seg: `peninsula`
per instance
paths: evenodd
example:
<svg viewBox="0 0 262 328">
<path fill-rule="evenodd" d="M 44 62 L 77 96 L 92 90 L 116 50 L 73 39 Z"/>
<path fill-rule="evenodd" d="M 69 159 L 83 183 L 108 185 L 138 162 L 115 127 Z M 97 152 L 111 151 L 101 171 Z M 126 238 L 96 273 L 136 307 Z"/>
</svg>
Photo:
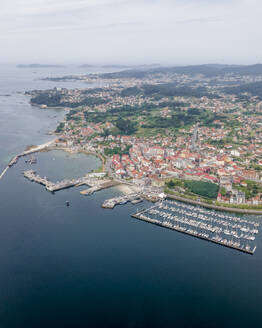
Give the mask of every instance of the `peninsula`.
<svg viewBox="0 0 262 328">
<path fill-rule="evenodd" d="M 137 70 L 128 70 L 114 73 L 81 75 L 76 78 L 104 86 L 99 88 L 34 90 L 26 93 L 31 97 L 31 103 L 42 108 L 61 107 L 67 110 L 65 120 L 59 124 L 55 132 L 57 136 L 55 146 L 73 151 L 86 151 L 98 154 L 105 159 L 105 172 L 110 178 L 130 184 L 141 189 L 145 188 L 155 193 L 170 195 L 197 202 L 204 205 L 226 208 L 233 208 L 256 211 L 262 210 L 262 144 L 261 140 L 262 128 L 262 65 L 242 66 L 209 65 L 182 67 L 162 67 Z"/>
<path fill-rule="evenodd" d="M 57 79 L 80 79 L 101 87 L 75 89 L 57 88 L 46 90 L 34 90 L 26 92 L 30 99 L 31 104 L 46 110 L 50 107 L 57 107 L 66 110 L 65 119 L 59 124 L 54 132 L 57 138 L 44 145 L 30 147 L 24 152 L 14 157 L 0 176 L 1 179 L 8 168 L 14 165 L 20 157 L 44 150 L 61 149 L 72 153 L 83 152 L 93 154 L 101 159 L 102 166 L 97 170 L 77 179 L 52 182 L 48 178 L 39 176 L 35 170 L 24 171 L 24 175 L 27 179 L 43 185 L 50 193 L 74 186 L 88 185 L 88 189 L 79 191 L 83 195 L 89 195 L 102 189 L 125 184 L 129 191 L 124 195 L 105 200 L 101 207 L 113 209 L 116 205 L 130 202 L 135 205 L 145 199 L 157 203 L 151 207 L 132 214 L 134 218 L 199 238 L 252 255 L 256 249 L 254 242 L 259 225 L 255 218 L 242 218 L 224 212 L 242 213 L 248 215 L 262 215 L 262 65 L 242 66 L 205 65 L 179 68 L 162 68 L 129 70 L 113 73 L 63 77 Z M 26 162 L 33 163 L 36 159 L 32 158 Z"/>
</svg>

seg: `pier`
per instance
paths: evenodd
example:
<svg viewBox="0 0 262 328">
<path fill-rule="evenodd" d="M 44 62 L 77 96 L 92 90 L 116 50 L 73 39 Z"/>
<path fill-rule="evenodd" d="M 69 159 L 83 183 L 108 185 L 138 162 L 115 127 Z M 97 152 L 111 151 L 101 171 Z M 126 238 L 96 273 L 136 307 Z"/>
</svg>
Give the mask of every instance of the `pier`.
<svg viewBox="0 0 262 328">
<path fill-rule="evenodd" d="M 147 209 L 145 209 L 131 215 L 134 218 L 153 224 L 173 230 L 201 239 L 249 254 L 255 254 L 256 246 L 251 247 L 249 244 L 255 240 L 255 236 L 258 232 L 259 223 L 245 219 L 205 210 L 204 209 L 168 201 L 167 201 L 157 203 L 157 204 Z"/>
<path fill-rule="evenodd" d="M 130 193 L 130 194 L 123 196 L 115 197 L 111 199 L 105 200 L 102 205 L 103 208 L 113 209 L 116 205 L 121 204 L 119 205 L 125 204 L 128 202 L 135 204 L 142 201 L 141 195 L 137 193 Z"/>
<path fill-rule="evenodd" d="M 93 193 L 96 191 L 118 185 L 120 183 L 107 179 L 100 179 L 89 177 L 87 174 L 86 176 L 74 179 L 66 179 L 61 181 L 55 182 L 50 181 L 47 177 L 42 177 L 36 174 L 36 171 L 32 170 L 28 170 L 23 173 L 25 177 L 31 181 L 38 183 L 45 186 L 46 190 L 51 192 L 55 192 L 64 189 L 76 186 L 86 185 L 92 187 L 88 189 L 79 192 L 84 195 L 88 195 Z"/>
<path fill-rule="evenodd" d="M 46 190 L 53 192 L 72 187 L 78 185 L 85 184 L 85 177 L 74 179 L 69 180 L 69 179 L 64 180 L 55 183 L 50 181 L 46 177 L 42 178 L 41 176 L 37 175 L 35 171 L 31 170 L 24 172 L 24 176 L 27 178 L 31 181 L 38 183 L 45 186 Z"/>
<path fill-rule="evenodd" d="M 17 163 L 20 157 L 26 156 L 34 153 L 45 149 L 50 146 L 54 143 L 54 140 L 53 140 L 46 143 L 33 147 L 28 150 L 26 150 L 23 152 L 19 154 L 14 156 L 9 162 L 7 166 L 0 175 L 0 181 L 6 173 L 9 168 L 10 168 Z"/>
<path fill-rule="evenodd" d="M 158 202 L 161 198 L 162 200 L 163 194 L 160 194 L 151 190 L 147 190 L 141 189 L 139 191 L 133 192 L 130 193 L 124 196 L 115 197 L 110 199 L 108 199 L 103 202 L 102 207 L 105 208 L 113 209 L 116 205 L 121 204 L 119 205 L 125 204 L 130 201 L 133 205 L 141 202 L 144 200 L 150 201 L 154 203 Z M 125 183 L 121 182 L 119 182 L 123 184 Z"/>
</svg>

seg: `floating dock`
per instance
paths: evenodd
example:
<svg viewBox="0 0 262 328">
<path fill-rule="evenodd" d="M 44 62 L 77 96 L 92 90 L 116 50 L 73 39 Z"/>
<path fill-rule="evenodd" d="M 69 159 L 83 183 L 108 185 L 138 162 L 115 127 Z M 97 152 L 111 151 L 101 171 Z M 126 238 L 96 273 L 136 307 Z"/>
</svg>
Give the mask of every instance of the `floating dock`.
<svg viewBox="0 0 262 328">
<path fill-rule="evenodd" d="M 191 220 L 186 217 L 190 214 L 185 214 L 181 217 L 175 216 L 170 213 L 165 212 L 161 212 L 158 210 L 168 206 L 166 206 L 161 202 L 147 209 L 138 212 L 131 215 L 131 217 L 172 230 L 214 243 L 220 245 L 253 255 L 257 247 L 255 246 L 251 248 L 246 241 L 240 239 L 250 240 L 254 240 L 253 234 L 258 233 L 257 227 L 259 224 L 252 221 L 249 222 L 243 219 L 237 219 L 235 224 L 234 217 L 230 218 L 225 216 L 225 219 L 213 219 L 220 222 L 222 226 L 225 225 L 224 229 L 218 226 L 213 225 L 209 223 L 205 223 L 204 220 L 212 221 L 212 218 L 206 217 L 200 213 L 201 214 L 191 213 L 197 217 L 192 216 Z M 241 238 L 237 235 L 237 230 L 243 232 Z M 235 227 L 235 231 L 228 229 L 230 225 Z M 159 216 L 156 218 L 149 217 L 150 214 Z M 247 227 L 246 222 L 250 223 L 250 227 Z M 225 237 L 225 234 L 232 236 L 230 237 Z M 237 241 L 233 241 L 234 237 L 236 237 Z M 162 222 L 160 216 L 164 218 Z M 176 210 L 181 213 L 180 209 Z M 199 231 L 196 229 L 202 229 Z"/>
</svg>

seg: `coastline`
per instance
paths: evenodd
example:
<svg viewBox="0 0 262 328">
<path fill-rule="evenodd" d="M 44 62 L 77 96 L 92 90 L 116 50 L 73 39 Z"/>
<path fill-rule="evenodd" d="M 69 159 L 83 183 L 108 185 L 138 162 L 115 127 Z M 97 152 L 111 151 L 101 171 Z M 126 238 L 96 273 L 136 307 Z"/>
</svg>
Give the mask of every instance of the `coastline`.
<svg viewBox="0 0 262 328">
<path fill-rule="evenodd" d="M 54 150 L 61 150 L 72 154 L 75 153 L 83 153 L 88 155 L 92 155 L 100 159 L 102 163 L 102 172 L 107 173 L 105 169 L 105 160 L 102 155 L 95 152 L 84 150 L 72 150 L 68 148 L 64 147 L 58 147 L 51 145 L 56 141 L 51 139 L 51 141 L 41 145 L 31 146 L 30 149 L 26 150 L 22 153 L 15 155 L 8 165 L 1 174 L 1 179 L 6 172 L 8 168 L 16 163 L 15 161 L 10 166 L 10 164 L 15 158 L 19 159 L 21 157 L 37 152 L 49 151 Z M 262 210 L 248 209 L 244 209 L 231 207 L 221 206 L 209 204 L 202 202 L 179 196 L 170 194 L 166 194 L 167 198 L 172 199 L 197 206 L 200 206 L 205 208 L 212 209 L 219 211 L 235 213 L 241 214 L 262 215 Z M 128 186 L 123 183 L 115 187 L 124 194 L 127 195 L 133 192 L 133 190 L 138 188 L 135 186 Z"/>
<path fill-rule="evenodd" d="M 244 214 L 258 215 L 262 215 L 262 210 L 250 209 L 244 209 L 233 207 L 222 206 L 210 204 L 204 202 L 198 201 L 193 200 L 185 197 L 168 194 L 166 194 L 167 198 L 174 199 L 182 202 L 191 204 L 197 206 L 201 206 L 206 208 L 213 209 L 219 211 L 235 213 Z M 61 150 L 72 154 L 75 153 L 83 153 L 89 155 L 93 155 L 101 160 L 102 164 L 101 172 L 105 172 L 107 174 L 105 159 L 102 155 L 94 151 L 90 151 L 82 149 L 73 150 L 69 148 L 52 145 L 55 143 L 55 139 L 50 141 L 47 146 L 42 145 L 32 146 L 28 146 L 29 150 L 25 151 L 21 154 L 17 155 L 18 158 L 25 155 L 36 152 L 40 151 Z M 123 183 L 117 186 L 118 190 L 120 190 L 123 194 L 127 195 L 138 188 L 135 186 L 128 186 Z M 68 109 L 64 107 L 55 107 L 51 106 L 51 107 L 47 106 L 46 109 L 53 108 L 59 109 L 63 109 L 64 111 L 68 111 Z M 8 168 L 8 166 L 2 174 L 1 177 L 2 178 Z M 55 136 L 56 134 L 53 130 L 50 134 Z"/>
<path fill-rule="evenodd" d="M 126 195 L 133 193 L 133 192 L 138 190 L 137 189 L 135 186 L 131 186 L 124 184 L 120 184 L 115 187 L 121 192 Z"/>
<path fill-rule="evenodd" d="M 102 163 L 102 172 L 106 172 L 105 169 L 105 160 L 103 156 L 102 155 L 95 152 L 84 150 L 77 150 L 75 151 L 65 147 L 50 146 L 52 147 L 48 147 L 44 150 L 48 151 L 51 150 L 62 150 L 71 154 L 83 153 L 84 154 L 88 155 L 92 155 L 100 159 Z"/>
</svg>

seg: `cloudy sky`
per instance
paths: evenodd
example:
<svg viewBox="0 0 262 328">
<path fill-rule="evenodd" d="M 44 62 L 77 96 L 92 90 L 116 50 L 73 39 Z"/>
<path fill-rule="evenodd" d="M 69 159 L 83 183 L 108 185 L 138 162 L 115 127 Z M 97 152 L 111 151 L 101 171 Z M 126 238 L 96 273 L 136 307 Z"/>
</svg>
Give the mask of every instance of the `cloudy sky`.
<svg viewBox="0 0 262 328">
<path fill-rule="evenodd" d="M 262 22 L 262 0 L 256 0 L 7 0 L 1 0 L 0 19 L 0 62 L 19 63 L 30 63 L 34 62 L 49 63 L 72 63 L 109 64 L 113 63 L 130 64 L 155 63 L 180 65 L 187 64 L 212 63 L 240 63 L 244 64 L 262 62 L 262 44 L 261 40 Z"/>
</svg>

